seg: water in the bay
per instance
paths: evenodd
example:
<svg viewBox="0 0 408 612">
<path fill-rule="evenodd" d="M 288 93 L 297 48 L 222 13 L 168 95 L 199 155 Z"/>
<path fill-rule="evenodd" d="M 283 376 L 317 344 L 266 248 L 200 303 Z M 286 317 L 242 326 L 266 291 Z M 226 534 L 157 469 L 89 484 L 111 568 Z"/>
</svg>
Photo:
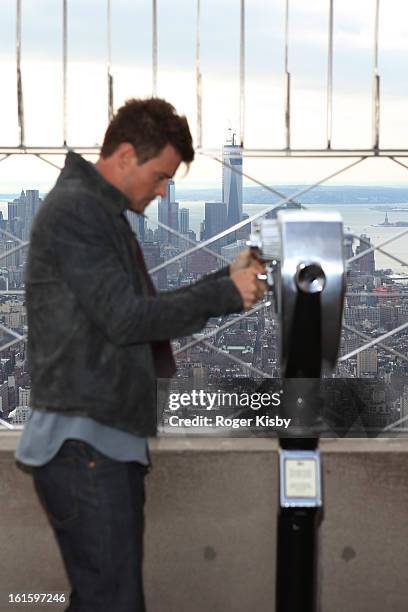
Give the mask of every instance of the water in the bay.
<svg viewBox="0 0 408 612">
<path fill-rule="evenodd" d="M 313 210 L 337 210 L 342 216 L 345 230 L 358 235 L 365 234 L 369 236 L 373 244 L 377 244 L 406 231 L 404 236 L 383 248 L 408 263 L 408 227 L 375 227 L 384 221 L 386 207 L 388 211 L 389 222 L 403 221 L 408 222 L 408 212 L 395 212 L 391 210 L 399 207 L 408 209 L 408 204 L 394 204 L 343 204 L 336 206 L 329 204 L 312 204 L 307 207 Z M 200 223 L 204 218 L 204 201 L 179 201 L 180 208 L 189 208 L 189 219 L 190 227 L 199 236 Z M 405 273 L 408 277 L 408 266 L 404 266 L 382 253 L 375 251 L 376 269 L 382 269 L 392 268 L 395 273 Z M 157 205 L 154 201 L 146 211 L 149 219 L 149 227 L 155 230 L 157 217 Z M 251 216 L 266 208 L 261 204 L 244 204 L 244 212 Z"/>
</svg>

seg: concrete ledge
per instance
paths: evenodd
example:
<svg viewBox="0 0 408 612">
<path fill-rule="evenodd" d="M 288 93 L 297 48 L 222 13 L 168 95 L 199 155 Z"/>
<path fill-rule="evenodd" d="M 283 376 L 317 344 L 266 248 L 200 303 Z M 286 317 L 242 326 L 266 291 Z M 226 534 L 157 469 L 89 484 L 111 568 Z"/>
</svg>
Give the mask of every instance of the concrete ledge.
<svg viewBox="0 0 408 612">
<path fill-rule="evenodd" d="M 278 472 L 277 441 L 273 439 L 217 439 L 166 438 L 151 441 L 153 469 L 147 479 L 145 578 L 148 612 L 274 612 L 275 558 Z M 353 440 L 322 440 L 320 447 L 323 455 L 324 477 L 324 519 L 320 532 L 321 608 L 323 612 L 334 612 L 351 609 L 361 612 L 407 611 L 408 585 L 405 574 L 408 552 L 408 443 L 402 439 Z M 7 592 L 61 592 L 69 589 L 52 533 L 35 497 L 30 477 L 16 469 L 12 456 L 20 433 L 5 432 L 0 435 L 0 504 L 2 520 L 0 543 L 2 566 L 0 577 L 1 612 L 17 609 L 6 605 Z M 43 609 L 64 609 L 56 604 Z"/>
</svg>

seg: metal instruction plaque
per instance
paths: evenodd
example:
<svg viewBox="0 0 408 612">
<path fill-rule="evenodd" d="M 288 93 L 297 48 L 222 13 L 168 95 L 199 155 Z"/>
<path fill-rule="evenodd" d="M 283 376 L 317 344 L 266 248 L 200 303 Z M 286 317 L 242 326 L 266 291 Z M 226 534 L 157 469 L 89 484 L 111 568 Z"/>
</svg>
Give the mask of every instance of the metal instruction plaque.
<svg viewBox="0 0 408 612">
<path fill-rule="evenodd" d="M 280 450 L 280 502 L 282 507 L 317 507 L 322 505 L 321 484 L 321 468 L 320 455 L 319 451 Z"/>
</svg>

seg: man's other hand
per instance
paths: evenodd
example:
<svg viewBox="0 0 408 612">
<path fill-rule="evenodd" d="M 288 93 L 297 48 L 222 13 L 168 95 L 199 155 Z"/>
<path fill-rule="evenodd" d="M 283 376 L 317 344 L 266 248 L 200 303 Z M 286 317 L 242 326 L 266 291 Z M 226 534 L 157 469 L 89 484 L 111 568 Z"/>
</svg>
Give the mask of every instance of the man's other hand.
<svg viewBox="0 0 408 612">
<path fill-rule="evenodd" d="M 260 270 L 257 265 L 249 265 L 251 266 L 239 270 L 231 274 L 231 280 L 233 281 L 241 295 L 245 309 L 249 308 L 257 301 L 263 297 L 267 289 L 267 285 L 265 281 L 262 281 L 257 278 L 257 274 L 264 271 L 262 265 Z"/>
<path fill-rule="evenodd" d="M 244 269 L 250 266 L 256 267 L 258 272 L 265 273 L 264 264 L 261 262 L 253 251 L 248 248 L 237 255 L 230 265 L 230 273 L 231 277 L 235 272 Z"/>
</svg>

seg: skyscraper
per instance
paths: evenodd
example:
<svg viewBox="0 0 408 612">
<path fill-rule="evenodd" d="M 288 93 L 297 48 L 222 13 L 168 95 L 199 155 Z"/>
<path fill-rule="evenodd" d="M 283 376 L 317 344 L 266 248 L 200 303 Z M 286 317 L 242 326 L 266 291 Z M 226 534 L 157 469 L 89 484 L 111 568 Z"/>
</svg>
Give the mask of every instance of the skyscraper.
<svg viewBox="0 0 408 612">
<path fill-rule="evenodd" d="M 173 180 L 168 180 L 166 197 L 160 198 L 158 205 L 158 221 L 179 232 L 179 203 L 175 201 L 175 186 Z M 170 244 L 177 247 L 179 241 L 178 237 L 159 226 L 159 238 L 160 242 Z"/>
<path fill-rule="evenodd" d="M 375 270 L 375 264 L 374 251 L 370 251 L 367 255 L 362 256 L 357 262 L 359 261 L 359 270 L 360 274 L 372 274 Z M 360 235 L 360 244 L 357 246 L 356 253 L 357 254 L 361 253 L 371 248 L 370 237 L 364 234 Z"/>
<path fill-rule="evenodd" d="M 188 234 L 189 229 L 189 209 L 187 208 L 181 208 L 179 211 L 179 223 L 180 233 L 184 234 Z"/>
<path fill-rule="evenodd" d="M 6 252 L 8 251 L 12 251 L 12 253 L 6 257 L 5 258 L 5 262 L 6 268 L 14 268 L 18 266 L 19 264 L 19 250 L 14 250 L 16 243 L 12 240 L 7 240 L 5 244 L 6 249 L 5 247 Z"/>
<path fill-rule="evenodd" d="M 372 347 L 361 352 L 357 355 L 357 378 L 368 377 L 373 377 L 377 374 L 378 368 L 378 356 L 376 347 Z"/>
<path fill-rule="evenodd" d="M 32 223 L 34 218 L 38 211 L 42 201 L 39 197 L 39 190 L 26 190 L 26 197 L 25 218 L 24 229 L 25 239 L 29 239 Z"/>
<path fill-rule="evenodd" d="M 242 220 L 243 201 L 242 178 L 242 151 L 240 146 L 236 144 L 236 134 L 229 130 L 226 142 L 223 147 L 223 160 L 226 165 L 223 166 L 223 180 L 222 184 L 223 192 L 223 201 L 227 207 L 227 220 L 228 228 Z"/>
<path fill-rule="evenodd" d="M 137 238 L 141 243 L 145 241 L 146 227 L 147 224 L 144 216 L 135 212 L 130 210 L 126 210 L 126 216 L 128 220 L 133 232 L 136 234 Z"/>
<path fill-rule="evenodd" d="M 204 228 L 203 239 L 208 239 L 220 233 L 228 227 L 227 220 L 227 205 L 223 202 L 205 202 L 205 211 Z M 223 237 L 212 245 L 212 248 L 218 252 L 220 252 L 220 248 L 228 242 L 227 237 Z"/>
</svg>

